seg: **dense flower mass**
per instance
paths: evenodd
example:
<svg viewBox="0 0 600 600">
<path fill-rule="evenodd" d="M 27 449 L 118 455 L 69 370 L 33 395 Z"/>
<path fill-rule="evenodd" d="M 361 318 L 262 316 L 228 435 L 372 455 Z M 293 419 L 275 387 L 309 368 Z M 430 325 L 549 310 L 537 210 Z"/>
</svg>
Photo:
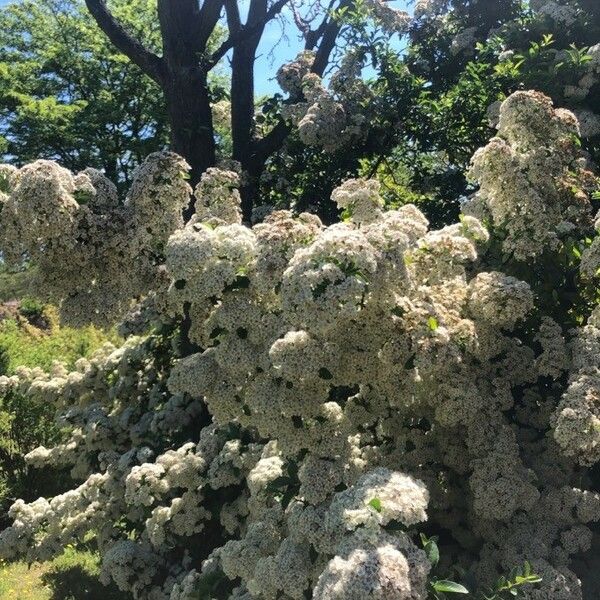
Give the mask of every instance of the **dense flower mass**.
<svg viewBox="0 0 600 600">
<path fill-rule="evenodd" d="M 5 261 L 14 265 L 26 258 L 36 265 L 35 291 L 42 298 L 59 304 L 63 321 L 78 325 L 90 322 L 104 325 L 125 314 L 130 307 L 132 298 L 139 297 L 155 287 L 160 275 L 159 267 L 162 250 L 169 236 L 183 224 L 182 211 L 189 201 L 189 186 L 185 180 L 188 168 L 184 160 L 171 152 L 151 154 L 137 170 L 127 198 L 120 202 L 114 184 L 98 171 L 90 168 L 75 176 L 55 163 L 44 160 L 39 160 L 17 171 L 3 167 L 2 180 L 0 223 L 1 231 L 0 248 Z"/>
<path fill-rule="evenodd" d="M 26 393 L 55 403 L 71 436 L 56 448 L 38 448 L 27 457 L 32 466 L 70 466 L 79 486 L 53 498 L 12 505 L 13 525 L 0 533 L 0 558 L 44 559 L 59 552 L 67 542 L 94 532 L 103 558 L 102 576 L 142 600 L 188 600 L 199 597 L 238 600 L 426 600 L 433 567 L 416 534 L 421 527 L 444 532 L 441 567 L 460 566 L 481 587 L 527 560 L 544 579 L 540 586 L 525 591 L 526 599 L 582 599 L 581 584 L 571 565 L 571 557 L 590 548 L 593 522 L 600 520 L 600 494 L 593 488 L 589 468 L 600 460 L 600 324 L 591 255 L 595 237 L 589 190 L 593 179 L 576 144 L 576 119 L 538 93 L 518 92 L 501 105 L 498 136 L 474 156 L 472 174 L 481 186 L 458 223 L 434 231 L 415 205 L 385 211 L 376 182 L 350 179 L 332 193 L 344 220 L 326 227 L 315 215 L 276 210 L 252 228 L 241 225 L 235 172 L 209 169 L 196 190 L 197 214 L 181 228 L 172 213 L 164 214 L 158 231 L 171 233 L 162 250 L 170 283 L 167 289 L 159 282 L 151 320 L 162 324 L 146 337 L 131 337 L 122 349 L 106 347 L 71 373 L 58 366 L 53 373 L 22 369 L 14 377 L 0 377 L 0 393 Z M 82 189 L 98 194 L 100 179 L 73 176 L 48 162 L 18 171 L 1 171 L 11 190 L 3 209 L 16 216 L 2 243 L 10 248 L 19 223 L 32 221 L 31 234 L 18 248 L 39 262 L 72 236 L 82 212 L 93 208 L 76 199 Z M 156 175 L 140 177 L 122 211 L 134 200 L 157 223 L 156 205 L 141 200 L 153 197 L 170 207 L 181 206 L 185 184 L 177 175 L 158 179 L 166 187 L 141 193 L 158 184 Z M 307 75 L 306 54 L 293 66 L 279 73 L 290 92 Z M 187 352 L 183 354 L 171 324 L 186 321 Z M 576 290 L 560 288 L 567 277 Z M 37 194 L 46 185 L 42 207 Z"/>
<path fill-rule="evenodd" d="M 332 77 L 328 90 L 324 85 L 323 79 L 311 71 L 314 55 L 310 52 L 304 51 L 297 56 L 295 60 L 282 66 L 277 75 L 277 81 L 293 102 L 283 107 L 283 116 L 297 127 L 300 139 L 304 144 L 321 148 L 328 152 L 333 152 L 348 143 L 365 137 L 368 119 L 362 110 L 372 93 L 360 75 L 364 65 L 364 58 L 359 52 L 349 51 Z M 397 18 L 402 20 L 405 14 L 388 7 L 385 2 L 373 2 L 373 6 L 385 11 L 392 21 Z"/>
<path fill-rule="evenodd" d="M 480 190 L 472 205 L 479 209 L 475 214 L 488 216 L 497 228 L 505 231 L 503 250 L 518 260 L 529 259 L 549 249 L 557 249 L 566 235 L 590 227 L 592 217 L 585 188 L 584 171 L 585 162 L 572 142 L 579 134 L 577 119 L 568 111 L 560 109 L 555 111 L 549 99 L 536 92 L 516 93 L 501 105 L 497 136 L 488 145 L 475 154 L 470 174 L 480 183 Z M 549 151 L 549 147 L 565 149 L 561 152 Z M 521 196 L 518 203 L 514 201 L 516 195 Z M 587 185 L 594 184 L 591 177 Z"/>
</svg>

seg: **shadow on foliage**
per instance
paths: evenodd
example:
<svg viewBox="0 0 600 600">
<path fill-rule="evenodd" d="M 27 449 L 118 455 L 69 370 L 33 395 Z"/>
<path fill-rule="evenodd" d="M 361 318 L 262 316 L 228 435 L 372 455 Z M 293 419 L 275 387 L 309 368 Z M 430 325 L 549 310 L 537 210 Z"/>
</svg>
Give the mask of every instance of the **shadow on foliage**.
<svg viewBox="0 0 600 600">
<path fill-rule="evenodd" d="M 80 565 L 72 565 L 62 569 L 49 571 L 42 576 L 42 581 L 44 585 L 49 587 L 52 594 L 50 600 L 130 600 L 130 597 L 117 589 L 115 585 L 105 586 L 99 582 L 98 577 L 92 574 Z"/>
<path fill-rule="evenodd" d="M 10 358 L 8 354 L 7 349 L 3 347 L 0 347 L 0 375 L 2 375 L 6 374 L 8 367 Z"/>
</svg>

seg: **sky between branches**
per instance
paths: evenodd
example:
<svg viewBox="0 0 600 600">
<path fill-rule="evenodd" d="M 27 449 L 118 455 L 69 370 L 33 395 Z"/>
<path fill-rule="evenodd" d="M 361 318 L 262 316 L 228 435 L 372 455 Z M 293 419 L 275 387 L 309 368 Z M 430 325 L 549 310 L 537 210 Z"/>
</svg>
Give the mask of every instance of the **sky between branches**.
<svg viewBox="0 0 600 600">
<path fill-rule="evenodd" d="M 284 9 L 282 13 L 284 20 L 290 22 L 290 26 L 285 28 L 285 32 L 282 32 L 282 23 L 275 21 L 270 22 L 267 26 L 259 47 L 255 71 L 255 94 L 260 95 L 269 95 L 281 91 L 275 80 L 275 74 L 280 65 L 293 59 L 302 48 L 302 42 L 298 39 L 297 30 L 291 22 L 291 16 L 289 10 Z M 392 0 L 389 4 L 395 8 L 411 12 L 410 0 Z M 4 6 L 19 0 L 0 0 L 0 7 Z M 250 0 L 241 0 L 242 12 L 248 5 Z M 400 50 L 401 40 L 393 40 Z"/>
</svg>

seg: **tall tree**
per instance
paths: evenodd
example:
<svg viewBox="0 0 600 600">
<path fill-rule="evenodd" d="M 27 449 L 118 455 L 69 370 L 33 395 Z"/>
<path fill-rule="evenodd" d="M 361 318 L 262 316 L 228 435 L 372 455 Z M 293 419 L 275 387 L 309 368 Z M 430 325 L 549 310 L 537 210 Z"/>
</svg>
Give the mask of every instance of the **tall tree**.
<svg viewBox="0 0 600 600">
<path fill-rule="evenodd" d="M 292 6 L 292 0 L 250 0 L 246 17 L 242 17 L 241 2 L 234 0 L 157 0 L 157 17 L 162 41 L 160 53 L 156 52 L 124 22 L 105 0 L 85 0 L 87 7 L 100 27 L 114 44 L 161 87 L 166 102 L 171 132 L 171 148 L 186 158 L 192 168 L 192 183 L 197 182 L 204 171 L 215 163 L 215 141 L 209 84 L 209 74 L 225 56 L 231 53 L 231 99 L 233 158 L 240 163 L 247 176 L 241 192 L 244 216 L 250 218 L 257 184 L 267 158 L 279 148 L 289 133 L 289 126 L 283 119 L 261 138 L 256 135 L 254 116 L 255 91 L 254 86 L 254 66 L 259 45 L 268 23 L 277 18 L 286 5 Z M 317 53 L 311 70 L 321 76 L 327 67 L 341 28 L 334 11 L 351 4 L 353 0 L 333 0 L 324 7 L 317 1 L 300 3 L 293 9 L 305 40 L 305 48 Z M 222 17 L 226 23 L 227 37 L 218 48 L 210 50 L 209 42 Z"/>
<path fill-rule="evenodd" d="M 68 168 L 77 171 L 89 166 L 103 169 L 110 178 L 126 187 L 134 167 L 149 153 L 166 146 L 168 142 L 168 120 L 159 88 L 144 72 L 124 58 L 97 27 L 82 0 L 24 0 L 9 5 L 0 12 L 0 146 L 4 159 L 20 164 L 39 158 L 55 159 Z M 157 49 L 160 44 L 160 34 L 151 0 L 113 0 L 113 13 L 150 48 Z"/>
</svg>

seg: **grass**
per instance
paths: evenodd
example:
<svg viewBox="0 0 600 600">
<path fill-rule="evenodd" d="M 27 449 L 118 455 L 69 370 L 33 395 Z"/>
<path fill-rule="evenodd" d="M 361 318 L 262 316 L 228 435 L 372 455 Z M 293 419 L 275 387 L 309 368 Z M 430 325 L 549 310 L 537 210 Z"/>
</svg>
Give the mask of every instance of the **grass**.
<svg viewBox="0 0 600 600">
<path fill-rule="evenodd" d="M 30 273 L 26 271 L 17 273 L 10 273 L 0 265 L 0 373 L 12 374 L 19 365 L 49 369 L 56 360 L 66 363 L 69 368 L 81 357 L 87 357 L 108 340 L 119 344 L 119 337 L 113 332 L 104 332 L 93 327 L 78 329 L 59 327 L 55 308 L 42 306 L 25 298 Z M 69 546 L 63 554 L 51 561 L 29 565 L 22 562 L 8 564 L 0 562 L 0 600 L 130 600 L 130 596 L 122 593 L 114 586 L 103 586 L 99 580 L 99 557 L 88 549 L 79 549 Z"/>
<path fill-rule="evenodd" d="M 33 565 L 29 569 L 25 563 L 17 563 L 0 567 L 0 598 L 3 600 L 48 600 L 52 598 L 52 590 L 41 583 L 41 577 L 48 569 L 48 565 Z"/>
<path fill-rule="evenodd" d="M 80 358 L 88 356 L 108 340 L 118 345 L 119 339 L 115 332 L 105 332 L 91 326 L 79 329 L 67 327 L 60 327 L 56 325 L 56 318 L 52 307 L 47 307 L 43 310 L 48 312 L 50 324 L 49 329 L 39 329 L 29 325 L 24 318 L 8 318 L 0 322 L 0 347 L 2 354 L 1 371 L 11 375 L 18 366 L 40 367 L 46 370 L 50 369 L 54 361 L 58 360 L 66 363 L 69 368 Z"/>
<path fill-rule="evenodd" d="M 106 341 L 119 342 L 118 336 L 113 332 L 105 332 L 93 327 L 77 329 L 66 327 L 58 327 L 58 318 L 56 309 L 50 306 L 44 306 L 38 302 L 27 297 L 27 293 L 34 270 L 31 268 L 15 272 L 8 270 L 0 259 L 0 373 L 12 374 L 17 366 L 41 367 L 47 371 L 55 360 L 65 362 L 70 368 L 78 358 L 88 356 Z M 42 326 L 34 319 L 41 316 Z"/>
<path fill-rule="evenodd" d="M 32 272 L 27 270 L 11 274 L 0 262 L 0 373 L 12 374 L 19 365 L 49 369 L 56 360 L 66 363 L 69 368 L 81 357 L 87 357 L 108 340 L 119 344 L 119 337 L 113 332 L 104 332 L 93 327 L 78 329 L 59 327 L 56 309 L 27 299 L 26 295 Z M 0 600 L 129 600 L 130 596 L 122 593 L 114 586 L 103 586 L 99 580 L 99 556 L 88 549 L 68 546 L 62 555 L 48 562 L 29 565 L 23 562 L 9 563 L 0 563 Z"/>
<path fill-rule="evenodd" d="M 122 593 L 114 585 L 104 586 L 98 581 L 99 567 L 99 560 L 97 555 L 90 551 L 68 547 L 62 555 L 49 562 L 42 564 L 36 563 L 30 566 L 24 563 L 0 564 L 0 600 L 129 600 L 129 596 Z"/>
</svg>

